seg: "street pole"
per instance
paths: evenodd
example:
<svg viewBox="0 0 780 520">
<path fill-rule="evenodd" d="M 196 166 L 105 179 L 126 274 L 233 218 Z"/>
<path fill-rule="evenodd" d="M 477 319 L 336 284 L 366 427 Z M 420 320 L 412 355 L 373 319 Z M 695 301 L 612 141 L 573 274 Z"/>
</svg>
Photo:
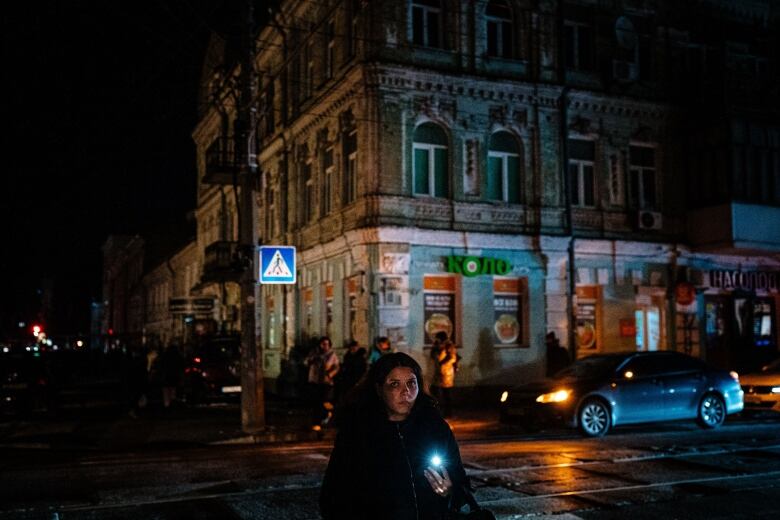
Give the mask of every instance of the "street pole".
<svg viewBox="0 0 780 520">
<path fill-rule="evenodd" d="M 256 329 L 256 312 L 260 307 L 256 277 L 258 235 L 257 230 L 257 209 L 255 190 L 258 169 L 255 145 L 257 80 L 254 63 L 255 57 L 254 18 L 252 0 L 245 0 L 243 8 L 242 56 L 240 76 L 240 87 L 236 128 L 236 146 L 240 192 L 239 225 L 240 237 L 240 250 L 242 261 L 241 286 L 241 418 L 243 432 L 256 433 L 265 429 L 263 374 L 258 353 L 258 341 L 259 333 Z"/>
</svg>

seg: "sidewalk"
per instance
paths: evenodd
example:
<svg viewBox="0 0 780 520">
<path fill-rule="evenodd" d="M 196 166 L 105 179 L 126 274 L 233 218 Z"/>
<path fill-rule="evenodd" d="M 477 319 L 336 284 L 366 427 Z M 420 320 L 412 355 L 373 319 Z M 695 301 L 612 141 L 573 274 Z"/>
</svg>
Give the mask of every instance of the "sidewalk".
<svg viewBox="0 0 780 520">
<path fill-rule="evenodd" d="M 53 449 L 72 449 L 106 451 L 141 449 L 167 449 L 226 444 L 268 444 L 294 442 L 332 441 L 335 437 L 335 428 L 326 428 L 319 432 L 310 430 L 310 410 L 302 403 L 271 398 L 266 401 L 266 427 L 264 431 L 251 435 L 241 431 L 240 408 L 238 403 L 192 406 L 182 405 L 166 410 L 156 407 L 146 410 L 136 418 L 115 409 L 70 410 L 52 418 L 44 415 L 23 419 L 0 418 L 0 448 Z M 455 417 L 448 420 L 459 440 L 505 434 L 508 429 L 499 423 L 497 410 L 467 409 L 458 411 Z"/>
</svg>

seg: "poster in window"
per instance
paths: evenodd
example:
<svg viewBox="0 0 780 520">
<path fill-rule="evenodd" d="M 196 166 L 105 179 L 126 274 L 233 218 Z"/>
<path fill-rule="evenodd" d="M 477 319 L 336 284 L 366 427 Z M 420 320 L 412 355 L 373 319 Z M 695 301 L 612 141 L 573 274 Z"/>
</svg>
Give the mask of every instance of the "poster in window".
<svg viewBox="0 0 780 520">
<path fill-rule="evenodd" d="M 576 319 L 576 325 L 578 353 L 586 355 L 595 352 L 599 351 L 598 332 L 598 322 L 599 286 L 581 286 L 576 289 L 577 296 Z"/>
<path fill-rule="evenodd" d="M 519 278 L 500 278 L 496 277 L 493 281 L 493 305 L 494 313 L 493 336 L 495 346 L 508 347 L 515 347 L 524 346 L 523 316 L 524 280 Z"/>
<path fill-rule="evenodd" d="M 437 333 L 444 332 L 449 340 L 456 341 L 455 333 L 456 329 L 455 310 L 455 278 L 451 276 L 424 276 L 424 328 L 425 334 L 424 338 L 426 346 L 431 346 Z"/>
<path fill-rule="evenodd" d="M 275 301 L 273 296 L 268 296 L 266 300 L 266 305 L 268 320 L 268 348 L 275 348 L 277 343 L 276 336 L 276 322 L 275 305 Z"/>
<path fill-rule="evenodd" d="M 348 306 L 346 315 L 348 320 L 347 326 L 347 330 L 350 330 L 351 338 L 359 337 L 357 331 L 357 321 L 358 297 L 360 293 L 361 283 L 361 277 L 358 275 L 354 275 L 346 279 L 347 305 Z"/>
</svg>

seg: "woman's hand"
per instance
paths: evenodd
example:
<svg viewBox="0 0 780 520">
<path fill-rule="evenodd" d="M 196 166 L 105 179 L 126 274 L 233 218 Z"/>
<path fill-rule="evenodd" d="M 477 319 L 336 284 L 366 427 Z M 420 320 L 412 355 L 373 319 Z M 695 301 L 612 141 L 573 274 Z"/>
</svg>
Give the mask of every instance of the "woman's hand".
<svg viewBox="0 0 780 520">
<path fill-rule="evenodd" d="M 435 468 L 429 467 L 424 470 L 424 474 L 429 483 L 436 494 L 442 497 L 445 497 L 449 495 L 452 489 L 452 482 L 446 469 L 441 465 L 441 473 Z"/>
</svg>

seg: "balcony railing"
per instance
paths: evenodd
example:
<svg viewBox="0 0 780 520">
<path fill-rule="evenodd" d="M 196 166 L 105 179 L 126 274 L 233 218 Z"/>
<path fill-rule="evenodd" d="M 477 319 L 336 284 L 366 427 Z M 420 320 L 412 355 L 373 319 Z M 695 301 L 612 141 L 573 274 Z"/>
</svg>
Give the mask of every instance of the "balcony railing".
<svg viewBox="0 0 780 520">
<path fill-rule="evenodd" d="M 219 138 L 210 145 L 206 151 L 205 158 L 205 174 L 202 182 L 207 184 L 226 185 L 230 185 L 237 181 L 238 169 L 237 157 L 236 157 L 234 140 L 232 136 L 228 136 Z"/>
<path fill-rule="evenodd" d="M 240 263 L 238 257 L 238 243 L 233 241 L 218 241 L 206 246 L 204 253 L 204 264 L 202 282 L 238 281 L 241 273 Z"/>
</svg>

